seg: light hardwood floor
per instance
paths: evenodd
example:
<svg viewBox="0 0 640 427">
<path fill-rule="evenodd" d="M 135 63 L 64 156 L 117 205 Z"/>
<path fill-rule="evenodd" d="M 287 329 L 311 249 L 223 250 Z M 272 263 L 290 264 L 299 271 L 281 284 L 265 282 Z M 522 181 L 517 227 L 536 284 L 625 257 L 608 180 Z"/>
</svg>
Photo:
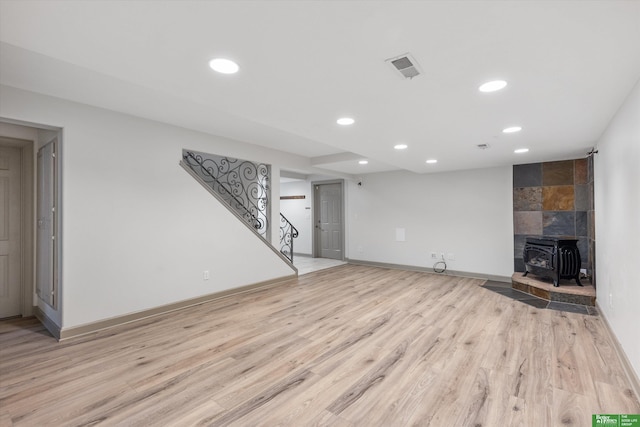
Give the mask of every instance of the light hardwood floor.
<svg viewBox="0 0 640 427">
<path fill-rule="evenodd" d="M 315 258 L 307 256 L 297 255 L 294 258 L 294 264 L 298 271 L 299 276 L 313 272 L 319 271 L 328 268 L 332 268 L 337 266 L 346 264 L 345 261 L 331 259 L 325 258 Z"/>
<path fill-rule="evenodd" d="M 537 309 L 480 287 L 482 280 L 351 265 L 346 265 L 309 274 L 275 287 L 238 295 L 59 343 L 33 319 L 0 322 L 0 425 L 30 426 L 105 425 L 159 426 L 224 425 L 251 426 L 398 426 L 421 425 L 446 426 L 590 426 L 593 413 L 640 413 L 640 405 L 631 391 L 600 317 Z"/>
</svg>

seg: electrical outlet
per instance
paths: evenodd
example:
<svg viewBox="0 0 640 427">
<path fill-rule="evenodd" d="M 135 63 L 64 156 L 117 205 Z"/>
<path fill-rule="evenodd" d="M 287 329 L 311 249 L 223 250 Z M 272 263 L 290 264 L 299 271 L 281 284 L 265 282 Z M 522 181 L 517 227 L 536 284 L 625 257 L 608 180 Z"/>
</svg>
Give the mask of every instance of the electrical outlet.
<svg viewBox="0 0 640 427">
<path fill-rule="evenodd" d="M 455 256 L 454 253 L 448 253 L 447 258 L 449 260 L 455 260 Z"/>
<path fill-rule="evenodd" d="M 204 271 L 203 272 L 203 280 L 209 280 L 210 277 L 209 272 L 210 271 L 206 270 Z"/>
<path fill-rule="evenodd" d="M 435 259 L 433 260 L 437 259 L 437 255 L 436 252 L 431 252 L 430 255 L 431 259 Z"/>
</svg>

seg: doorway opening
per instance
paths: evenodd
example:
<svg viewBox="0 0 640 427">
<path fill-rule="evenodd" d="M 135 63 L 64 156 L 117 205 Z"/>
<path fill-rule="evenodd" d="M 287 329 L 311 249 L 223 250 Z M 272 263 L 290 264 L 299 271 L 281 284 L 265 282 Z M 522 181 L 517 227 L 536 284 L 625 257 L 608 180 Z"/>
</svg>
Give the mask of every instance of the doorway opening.
<svg viewBox="0 0 640 427">
<path fill-rule="evenodd" d="M 0 136 L 0 319 L 27 315 L 31 315 L 31 308 L 33 299 L 29 292 L 28 284 L 32 283 L 33 277 L 32 271 L 33 261 L 32 251 L 33 245 L 32 225 L 33 196 L 32 185 L 33 167 L 32 156 L 33 142 L 25 139 Z"/>
<path fill-rule="evenodd" d="M 59 148 L 60 129 L 0 118 L 0 318 L 21 317 L 43 314 L 59 328 L 61 323 L 61 311 L 58 303 L 60 292 L 57 285 L 60 259 L 60 248 L 58 212 L 59 195 L 57 177 L 60 161 L 59 156 L 51 156 L 52 173 L 46 178 L 35 169 L 41 149 L 49 143 Z M 56 234 L 46 238 L 38 238 L 40 219 L 36 220 L 38 204 L 43 195 L 49 195 L 56 207 L 41 208 L 52 213 L 48 218 L 48 224 Z M 51 276 L 43 281 L 51 283 L 47 296 L 36 294 L 37 288 L 38 263 L 49 256 L 42 252 L 43 247 L 51 254 L 53 271 Z M 46 183 L 50 191 L 37 184 L 37 178 Z"/>
</svg>

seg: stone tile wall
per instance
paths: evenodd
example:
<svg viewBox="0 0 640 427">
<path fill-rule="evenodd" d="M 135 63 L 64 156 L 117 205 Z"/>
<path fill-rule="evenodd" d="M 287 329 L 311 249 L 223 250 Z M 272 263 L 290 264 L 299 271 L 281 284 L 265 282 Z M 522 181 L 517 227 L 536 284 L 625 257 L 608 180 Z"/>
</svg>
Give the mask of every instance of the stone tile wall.
<svg viewBox="0 0 640 427">
<path fill-rule="evenodd" d="M 577 239 L 582 261 L 582 267 L 592 273 L 594 236 L 593 227 L 593 166 L 589 158 L 572 160 L 519 165 L 515 165 L 513 171 L 514 241 L 514 267 L 516 272 L 525 271 L 522 255 L 525 238 L 529 236 L 538 236 L 555 237 L 566 236 Z"/>
</svg>

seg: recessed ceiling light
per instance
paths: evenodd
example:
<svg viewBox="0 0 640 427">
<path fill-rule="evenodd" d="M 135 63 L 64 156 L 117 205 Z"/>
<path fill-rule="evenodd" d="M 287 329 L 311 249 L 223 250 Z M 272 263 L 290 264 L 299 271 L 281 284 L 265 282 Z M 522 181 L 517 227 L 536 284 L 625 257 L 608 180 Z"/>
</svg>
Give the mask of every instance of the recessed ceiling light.
<svg viewBox="0 0 640 427">
<path fill-rule="evenodd" d="M 351 125 L 356 121 L 352 118 L 348 117 L 342 117 L 344 118 L 339 118 L 336 122 L 340 125 L 346 126 Z"/>
<path fill-rule="evenodd" d="M 425 163 L 430 164 L 434 164 L 438 162 L 437 159 L 429 159 L 425 161 L 427 162 Z"/>
<path fill-rule="evenodd" d="M 483 84 L 478 88 L 482 92 L 492 92 L 500 90 L 507 86 L 507 82 L 502 80 L 497 80 L 493 81 L 490 81 Z"/>
<path fill-rule="evenodd" d="M 407 144 L 398 144 L 394 146 L 394 149 L 399 150 L 403 150 L 409 147 L 408 146 Z"/>
<path fill-rule="evenodd" d="M 514 126 L 503 129 L 502 133 L 513 133 L 518 132 L 522 130 L 522 127 L 518 126 Z"/>
<path fill-rule="evenodd" d="M 366 160 L 361 160 L 360 159 L 359 164 L 364 165 L 368 164 L 368 161 Z"/>
<path fill-rule="evenodd" d="M 514 153 L 519 153 L 517 154 L 524 153 L 525 153 L 529 151 L 529 149 L 527 148 L 520 148 L 522 149 L 518 149 L 514 150 Z"/>
<path fill-rule="evenodd" d="M 231 60 L 222 58 L 216 58 L 209 61 L 209 66 L 215 71 L 224 74 L 233 74 L 238 72 L 239 68 L 238 64 Z"/>
</svg>

